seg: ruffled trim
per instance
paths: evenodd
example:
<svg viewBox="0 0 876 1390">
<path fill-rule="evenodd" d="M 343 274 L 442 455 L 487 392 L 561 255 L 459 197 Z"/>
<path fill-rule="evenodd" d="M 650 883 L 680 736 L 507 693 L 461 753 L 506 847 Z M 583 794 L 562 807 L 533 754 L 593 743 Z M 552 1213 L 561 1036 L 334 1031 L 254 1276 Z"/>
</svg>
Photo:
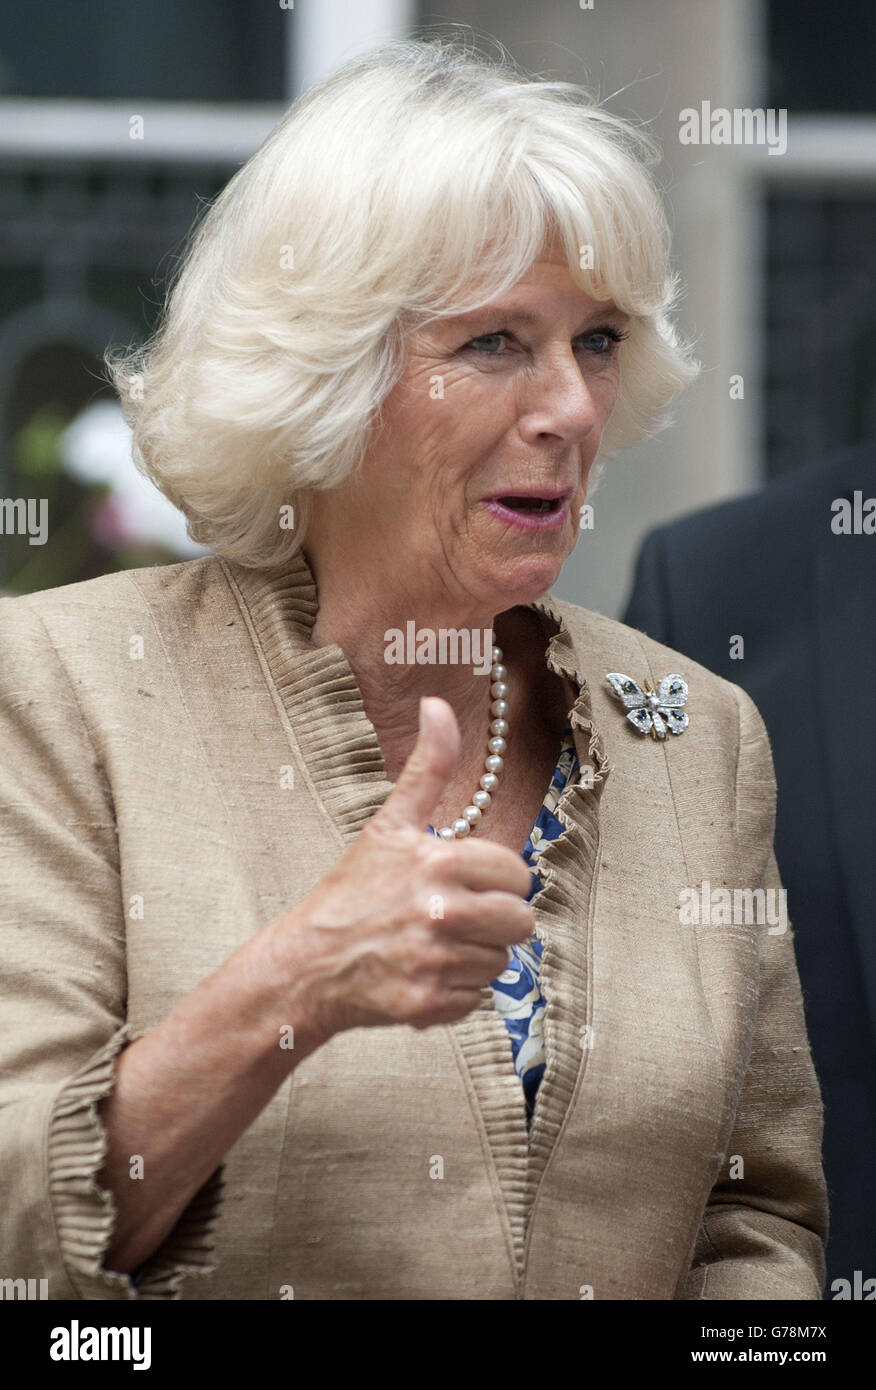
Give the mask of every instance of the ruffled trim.
<svg viewBox="0 0 876 1390">
<path fill-rule="evenodd" d="M 52 1110 L 47 1141 L 48 1183 L 60 1252 L 70 1284 L 80 1299 L 177 1298 L 183 1277 L 211 1273 L 212 1237 L 222 1185 L 221 1168 L 201 1187 L 159 1249 L 144 1263 L 137 1288 L 128 1274 L 102 1268 L 116 1218 L 114 1196 L 96 1182 L 106 1156 L 106 1133 L 98 1114 L 98 1103 L 112 1091 L 118 1054 L 136 1037 L 126 1024 L 61 1090 Z"/>
<path fill-rule="evenodd" d="M 569 783 L 555 809 L 564 831 L 541 852 L 536 869 L 544 886 L 533 902 L 536 931 L 543 941 L 542 976 L 546 1001 L 544 1020 L 546 1069 L 538 1091 L 531 1128 L 527 1130 L 524 1091 L 515 1070 L 508 1031 L 494 1004 L 490 986 L 485 984 L 478 1008 L 448 1027 L 463 1069 L 470 1079 L 485 1145 L 490 1153 L 507 1214 L 514 1264 L 523 1275 L 527 1230 L 541 1180 L 586 1065 L 591 1017 L 591 900 L 599 849 L 598 806 L 610 768 L 602 738 L 593 721 L 590 695 L 564 616 L 564 604 L 549 594 L 529 606 L 542 616 L 548 668 L 566 682 L 570 706 L 568 714 L 582 775 L 590 768 L 592 785 L 580 780 Z M 355 677 L 340 646 L 312 647 L 311 634 L 318 609 L 317 587 L 305 556 L 300 551 L 289 568 L 279 571 L 251 570 L 229 561 L 220 561 L 250 630 L 284 724 L 297 742 L 313 793 L 346 844 L 351 842 L 392 791 L 375 728 L 367 717 Z"/>
<path fill-rule="evenodd" d="M 97 1186 L 96 1177 L 102 1166 L 106 1150 L 106 1135 L 97 1113 L 97 1103 L 112 1091 L 117 1054 L 132 1040 L 127 1025 L 120 1029 L 100 1052 L 63 1087 L 53 1108 L 48 1137 L 49 1190 L 62 1259 L 77 1296 L 84 1298 L 136 1298 L 136 1292 L 128 1275 L 100 1268 L 109 1243 L 115 1219 L 115 1205 L 111 1193 Z"/>
<path fill-rule="evenodd" d="M 316 585 L 306 559 L 299 553 L 289 570 L 255 571 L 230 562 L 221 562 L 264 660 L 265 673 L 279 697 L 282 716 L 302 752 L 314 795 L 340 832 L 344 843 L 351 843 L 392 790 L 374 727 L 366 713 L 357 682 L 341 648 L 335 644 L 314 648 L 310 639 L 318 608 Z"/>
<path fill-rule="evenodd" d="M 523 1270 L 528 1191 L 527 1179 L 528 1157 L 528 1136 L 524 1090 L 514 1067 L 511 1042 L 504 1022 L 494 1005 L 490 984 L 482 988 L 479 1006 L 466 1016 L 447 1026 L 463 1066 L 470 1079 L 476 1101 L 477 1119 L 494 1166 L 497 1181 L 506 1210 L 510 1236 L 510 1254 L 520 1276 Z"/>
<path fill-rule="evenodd" d="M 537 1093 L 529 1136 L 525 1199 L 526 1223 L 531 1220 L 541 1180 L 568 1114 L 590 1053 L 592 1018 L 592 908 L 599 849 L 599 802 L 611 769 L 601 736 L 594 723 L 589 688 L 579 668 L 572 639 L 559 602 L 549 595 L 532 606 L 558 627 L 549 638 L 546 659 L 549 669 L 567 682 L 573 701 L 569 715 L 579 762 L 579 778 L 568 783 L 554 811 L 564 831 L 545 845 L 534 867 L 544 887 L 534 900 L 536 931 L 543 941 L 541 980 L 546 1002 L 544 1018 L 545 1071 Z M 581 780 L 586 768 L 591 770 L 588 781 Z"/>
<path fill-rule="evenodd" d="M 183 1280 L 189 1277 L 207 1276 L 215 1272 L 215 1228 L 225 1189 L 224 1168 L 221 1164 L 193 1197 L 162 1244 L 142 1266 L 136 1292 L 143 1300 L 179 1299 Z"/>
</svg>

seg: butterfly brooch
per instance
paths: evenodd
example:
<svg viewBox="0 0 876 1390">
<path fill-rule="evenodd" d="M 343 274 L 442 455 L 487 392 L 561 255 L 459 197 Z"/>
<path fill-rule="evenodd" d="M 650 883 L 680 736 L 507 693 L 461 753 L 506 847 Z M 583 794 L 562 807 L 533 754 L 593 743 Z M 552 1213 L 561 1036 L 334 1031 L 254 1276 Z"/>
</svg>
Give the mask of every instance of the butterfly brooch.
<svg viewBox="0 0 876 1390">
<path fill-rule="evenodd" d="M 678 736 L 688 727 L 689 717 L 681 707 L 685 705 L 689 688 L 680 674 L 671 674 L 662 678 L 655 692 L 647 684 L 642 689 L 632 678 L 620 673 L 607 673 L 605 677 L 628 711 L 626 717 L 640 732 L 656 739 L 665 739 L 667 731 Z"/>
</svg>

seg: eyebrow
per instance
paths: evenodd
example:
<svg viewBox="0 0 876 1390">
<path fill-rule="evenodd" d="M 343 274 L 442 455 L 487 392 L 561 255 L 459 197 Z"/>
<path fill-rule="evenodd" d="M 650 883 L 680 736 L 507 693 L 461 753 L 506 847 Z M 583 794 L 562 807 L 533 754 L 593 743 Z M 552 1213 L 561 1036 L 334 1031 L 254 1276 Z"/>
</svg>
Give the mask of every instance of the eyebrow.
<svg viewBox="0 0 876 1390">
<path fill-rule="evenodd" d="M 522 307 L 504 307 L 500 305 L 486 305 L 482 309 L 471 311 L 458 317 L 460 322 L 476 321 L 486 316 L 503 318 L 509 321 L 515 321 L 528 326 L 541 326 L 546 320 L 544 316 Z M 626 318 L 630 316 L 615 304 L 602 303 L 596 305 L 591 313 L 587 315 L 587 321 L 594 321 L 605 316 L 617 315 Z"/>
</svg>

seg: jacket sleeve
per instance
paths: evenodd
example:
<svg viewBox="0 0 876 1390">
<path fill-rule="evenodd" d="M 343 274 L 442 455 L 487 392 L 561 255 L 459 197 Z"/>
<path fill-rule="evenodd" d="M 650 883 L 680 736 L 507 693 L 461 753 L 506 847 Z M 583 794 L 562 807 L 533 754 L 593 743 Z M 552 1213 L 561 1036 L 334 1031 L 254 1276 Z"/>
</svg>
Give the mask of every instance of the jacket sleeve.
<svg viewBox="0 0 876 1390">
<path fill-rule="evenodd" d="M 46 1279 L 49 1299 L 174 1298 L 185 1275 L 209 1272 L 210 1233 L 221 1186 L 219 1171 L 202 1187 L 167 1238 L 138 1273 L 138 1279 L 102 1268 L 114 1221 L 113 1197 L 95 1181 L 103 1163 L 106 1142 L 96 1103 L 111 1091 L 118 1054 L 132 1039 L 126 1021 L 126 920 L 121 889 L 119 842 L 111 790 L 82 715 L 76 693 L 33 596 L 0 599 L 0 1085 L 0 1265 L 5 1277 Z"/>
<path fill-rule="evenodd" d="M 765 1299 L 816 1300 L 823 1296 L 828 1218 L 827 1192 L 821 1157 L 823 1113 L 820 1089 L 810 1052 L 790 922 L 784 931 L 757 926 L 759 973 L 757 1020 L 729 1146 L 701 1220 L 689 1271 L 678 1288 L 675 1298 L 693 1300 Z M 772 846 L 775 814 L 775 785 L 771 751 L 763 721 L 747 693 L 732 685 L 739 707 L 740 729 L 736 810 L 743 883 L 781 891 L 781 883 Z M 730 1176 L 732 1166 L 742 1159 L 744 1176 Z"/>
</svg>

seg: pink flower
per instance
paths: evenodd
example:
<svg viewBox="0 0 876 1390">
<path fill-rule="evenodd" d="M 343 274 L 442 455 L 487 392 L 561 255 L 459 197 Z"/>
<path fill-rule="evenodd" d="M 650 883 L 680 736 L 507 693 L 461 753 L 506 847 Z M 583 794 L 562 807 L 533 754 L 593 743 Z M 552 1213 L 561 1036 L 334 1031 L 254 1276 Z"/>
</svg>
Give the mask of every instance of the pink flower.
<svg viewBox="0 0 876 1390">
<path fill-rule="evenodd" d="M 129 522 L 129 512 L 117 495 L 110 495 L 95 503 L 91 508 L 89 521 L 91 534 L 98 543 L 110 550 L 126 546 L 136 541 L 137 537 Z"/>
</svg>

